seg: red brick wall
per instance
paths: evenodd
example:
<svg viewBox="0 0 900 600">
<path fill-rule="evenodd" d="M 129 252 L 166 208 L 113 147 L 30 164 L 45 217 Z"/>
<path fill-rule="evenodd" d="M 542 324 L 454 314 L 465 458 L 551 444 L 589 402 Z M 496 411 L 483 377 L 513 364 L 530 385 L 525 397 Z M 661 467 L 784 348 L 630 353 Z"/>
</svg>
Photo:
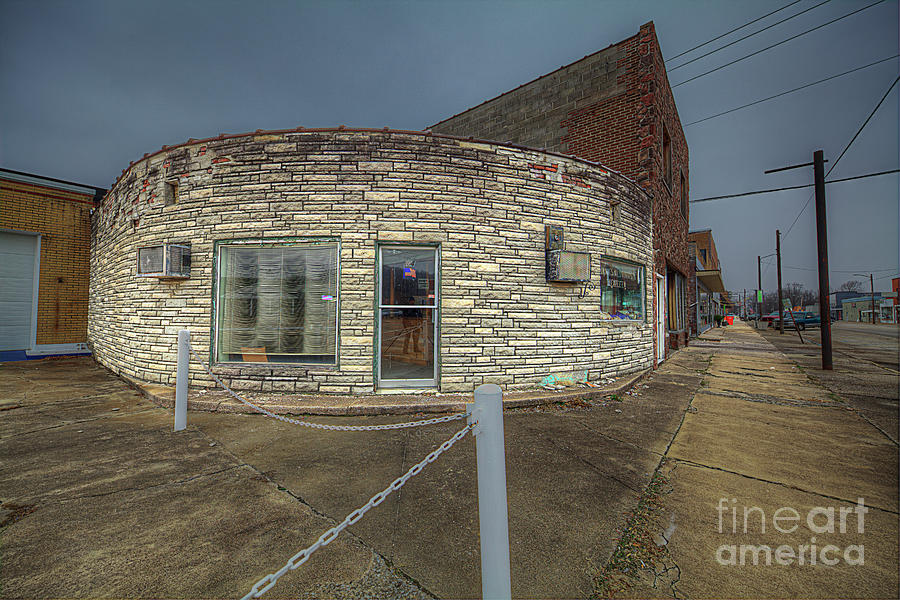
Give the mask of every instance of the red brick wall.
<svg viewBox="0 0 900 600">
<path fill-rule="evenodd" d="M 627 68 L 618 78 L 626 87 L 626 92 L 572 112 L 560 125 L 567 130 L 563 137 L 571 153 L 586 159 L 600 162 L 627 175 L 651 191 L 654 197 L 654 242 L 657 272 L 664 273 L 667 264 L 687 277 L 691 271 L 687 245 L 689 213 L 681 215 L 681 196 L 689 191 L 689 155 L 686 141 L 666 74 L 665 67 L 653 24 L 649 23 L 641 27 L 640 33 L 617 44 L 625 53 L 619 64 Z M 662 144 L 664 126 L 671 139 L 673 174 L 671 190 L 663 181 Z M 680 175 L 683 171 L 687 190 L 681 190 Z"/>
<path fill-rule="evenodd" d="M 619 64 L 626 69 L 618 77 L 626 92 L 572 112 L 561 124 L 566 130 L 563 140 L 574 155 L 600 162 L 629 176 L 651 192 L 654 199 L 653 223 L 654 232 L 655 272 L 665 274 L 668 267 L 679 272 L 691 282 L 695 272 L 689 256 L 687 238 L 689 215 L 689 153 L 653 24 L 649 23 L 641 27 L 638 34 L 619 43 L 618 48 L 624 52 Z M 663 127 L 671 139 L 672 166 L 672 185 L 666 186 L 663 175 Z M 687 332 L 671 336 L 668 345 L 676 348 L 687 343 Z M 682 215 L 682 195 L 685 196 L 685 213 Z M 681 185 L 682 172 L 684 176 L 685 190 Z"/>
</svg>

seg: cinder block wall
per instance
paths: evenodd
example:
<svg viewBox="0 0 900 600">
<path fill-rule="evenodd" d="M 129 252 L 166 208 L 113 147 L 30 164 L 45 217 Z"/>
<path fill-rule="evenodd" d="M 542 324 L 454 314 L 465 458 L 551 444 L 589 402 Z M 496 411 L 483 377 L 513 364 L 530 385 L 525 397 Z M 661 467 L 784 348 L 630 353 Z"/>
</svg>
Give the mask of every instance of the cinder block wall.
<svg viewBox="0 0 900 600">
<path fill-rule="evenodd" d="M 208 357 L 212 317 L 214 242 L 239 238 L 332 237 L 340 240 L 339 351 L 337 367 L 272 367 L 252 364 L 214 367 L 230 384 L 240 389 L 335 393 L 371 392 L 374 388 L 376 251 L 378 242 L 440 243 L 440 390 L 467 391 L 486 381 L 517 390 L 537 384 L 546 374 L 588 370 L 592 377 L 622 375 L 652 366 L 652 324 L 599 321 L 599 288 L 580 298 L 581 288 L 573 284 L 550 284 L 545 281 L 544 225 L 564 226 L 568 249 L 591 252 L 593 277 L 598 277 L 602 253 L 652 267 L 650 199 L 640 187 L 622 176 L 585 162 L 535 151 L 418 133 L 363 130 L 312 131 L 259 133 L 190 143 L 146 157 L 126 169 L 94 215 L 89 339 L 96 359 L 117 372 L 144 381 L 173 384 L 177 330 L 188 327 L 198 353 Z M 136 277 L 137 248 L 167 242 L 192 243 L 191 279 L 176 283 Z M 167 207 L 162 200 L 163 183 L 173 177 L 179 180 L 179 203 Z M 191 373 L 194 385 L 213 385 L 196 367 Z M 620 202 L 618 221 L 612 222 L 610 201 Z"/>
<path fill-rule="evenodd" d="M 37 344 L 85 343 L 87 335 L 88 289 L 92 196 L 29 183 L 0 179 L 0 228 L 41 233 L 39 288 L 37 314 Z"/>
</svg>

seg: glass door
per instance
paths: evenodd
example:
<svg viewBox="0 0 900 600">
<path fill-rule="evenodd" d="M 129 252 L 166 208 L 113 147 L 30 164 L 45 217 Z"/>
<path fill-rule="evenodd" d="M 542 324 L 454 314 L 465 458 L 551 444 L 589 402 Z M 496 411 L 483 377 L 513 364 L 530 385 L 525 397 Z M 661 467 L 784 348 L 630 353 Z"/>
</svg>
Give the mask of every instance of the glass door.
<svg viewBox="0 0 900 600">
<path fill-rule="evenodd" d="M 438 260 L 437 247 L 383 246 L 379 250 L 378 381 L 379 387 L 435 387 L 437 383 L 435 352 L 437 335 L 437 278 Z"/>
</svg>

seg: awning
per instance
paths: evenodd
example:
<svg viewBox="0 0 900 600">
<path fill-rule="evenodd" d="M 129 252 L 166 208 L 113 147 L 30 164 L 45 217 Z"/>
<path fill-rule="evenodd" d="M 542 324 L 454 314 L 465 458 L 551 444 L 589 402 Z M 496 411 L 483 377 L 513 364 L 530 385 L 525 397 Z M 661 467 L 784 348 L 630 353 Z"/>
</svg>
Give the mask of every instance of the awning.
<svg viewBox="0 0 900 600">
<path fill-rule="evenodd" d="M 696 270 L 696 276 L 699 282 L 703 284 L 710 292 L 719 293 L 723 293 L 726 291 L 721 277 L 721 270 Z"/>
</svg>

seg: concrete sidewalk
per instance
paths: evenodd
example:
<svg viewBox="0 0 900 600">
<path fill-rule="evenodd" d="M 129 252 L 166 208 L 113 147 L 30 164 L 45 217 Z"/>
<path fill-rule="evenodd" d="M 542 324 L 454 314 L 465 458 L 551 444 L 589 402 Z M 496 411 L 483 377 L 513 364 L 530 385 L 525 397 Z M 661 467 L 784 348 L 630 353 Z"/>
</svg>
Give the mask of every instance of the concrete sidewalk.
<svg viewBox="0 0 900 600">
<path fill-rule="evenodd" d="M 668 452 L 661 475 L 666 483 L 653 513 L 658 544 L 667 546 L 666 556 L 641 574 L 640 582 L 626 594 L 636 597 L 766 597 L 773 598 L 870 597 L 897 598 L 898 594 L 898 443 L 813 376 L 810 363 L 801 368 L 749 326 L 740 323 L 714 331 L 687 350 L 713 349 L 710 367 Z M 853 377 L 850 372 L 827 374 L 831 379 Z M 772 549 L 770 560 L 763 545 Z"/>
<path fill-rule="evenodd" d="M 462 427 L 459 421 L 415 429 L 354 433 L 308 430 L 255 415 L 189 412 L 187 431 L 172 433 L 172 413 L 151 403 L 115 376 L 85 360 L 55 360 L 0 365 L 0 522 L 0 597 L 120 597 L 153 598 L 240 597 L 261 577 L 274 571 Z M 613 551 L 616 537 L 671 442 L 707 365 L 706 352 L 679 353 L 628 393 L 510 410 L 505 415 L 513 594 L 518 597 L 587 597 L 592 593 L 594 577 Z M 474 443 L 468 436 L 297 570 L 288 572 L 265 597 L 379 598 L 476 597 L 481 593 Z M 411 420 L 408 416 L 315 417 L 316 422 L 370 424 Z"/>
</svg>

